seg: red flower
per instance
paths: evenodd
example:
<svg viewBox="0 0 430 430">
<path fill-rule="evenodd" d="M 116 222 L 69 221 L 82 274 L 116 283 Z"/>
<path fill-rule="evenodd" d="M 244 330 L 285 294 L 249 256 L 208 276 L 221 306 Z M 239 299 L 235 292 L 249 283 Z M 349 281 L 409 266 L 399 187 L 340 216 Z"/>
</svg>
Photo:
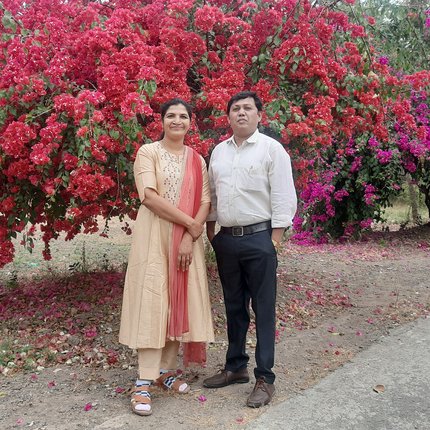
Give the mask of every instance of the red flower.
<svg viewBox="0 0 430 430">
<path fill-rule="evenodd" d="M 36 138 L 36 134 L 32 128 L 26 124 L 18 121 L 13 121 L 6 129 L 3 133 L 0 140 L 0 147 L 4 152 L 6 154 L 16 158 L 20 156 L 25 154 L 25 148 L 28 143 L 32 140 Z"/>
<path fill-rule="evenodd" d="M 206 5 L 202 6 L 204 7 L 198 9 L 195 14 L 195 24 L 196 28 L 204 32 L 208 32 L 212 30 L 215 24 L 222 25 L 224 18 L 224 14 L 219 8 Z"/>
</svg>

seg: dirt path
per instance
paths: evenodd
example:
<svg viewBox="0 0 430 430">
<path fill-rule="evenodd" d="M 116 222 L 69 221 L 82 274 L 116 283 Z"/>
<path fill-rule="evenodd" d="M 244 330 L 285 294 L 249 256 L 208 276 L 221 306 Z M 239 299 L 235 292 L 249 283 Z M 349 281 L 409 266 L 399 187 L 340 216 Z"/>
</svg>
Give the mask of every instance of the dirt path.
<svg viewBox="0 0 430 430">
<path fill-rule="evenodd" d="M 277 375 L 275 404 L 300 393 L 386 334 L 393 327 L 430 313 L 430 230 L 428 226 L 406 232 L 380 234 L 365 243 L 311 247 L 300 247 L 289 243 L 280 257 L 278 299 L 278 339 L 275 371 Z M 202 388 L 202 379 L 223 365 L 226 344 L 219 282 L 215 274 L 211 274 L 211 290 L 218 341 L 209 348 L 208 367 L 184 373 L 192 382 L 192 392 L 186 396 L 170 395 L 157 391 L 153 400 L 154 414 L 149 417 L 139 417 L 130 413 L 128 389 L 135 377 L 135 357 L 130 356 L 123 364 L 124 369 L 116 367 L 105 370 L 74 365 L 59 365 L 36 372 L 18 373 L 5 377 L 0 375 L 0 427 L 5 429 L 24 428 L 51 430 L 96 429 L 140 429 L 144 428 L 191 429 L 205 428 L 230 429 L 241 428 L 271 406 L 256 410 L 245 407 L 245 401 L 253 386 L 253 382 L 212 390 Z M 252 367 L 255 339 L 252 331 L 248 341 Z M 112 340 L 117 336 L 117 322 L 113 329 Z"/>
</svg>

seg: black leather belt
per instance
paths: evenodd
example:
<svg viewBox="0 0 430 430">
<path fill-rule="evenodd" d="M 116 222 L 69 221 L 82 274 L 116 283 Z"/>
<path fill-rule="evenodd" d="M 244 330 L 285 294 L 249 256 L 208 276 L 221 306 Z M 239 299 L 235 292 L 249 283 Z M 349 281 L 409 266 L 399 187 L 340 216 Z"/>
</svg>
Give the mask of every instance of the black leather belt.
<svg viewBox="0 0 430 430">
<path fill-rule="evenodd" d="M 230 234 L 233 236 L 238 237 L 255 233 L 267 230 L 271 228 L 271 221 L 266 221 L 264 222 L 258 223 L 246 226 L 221 227 L 220 232 L 224 234 Z"/>
</svg>

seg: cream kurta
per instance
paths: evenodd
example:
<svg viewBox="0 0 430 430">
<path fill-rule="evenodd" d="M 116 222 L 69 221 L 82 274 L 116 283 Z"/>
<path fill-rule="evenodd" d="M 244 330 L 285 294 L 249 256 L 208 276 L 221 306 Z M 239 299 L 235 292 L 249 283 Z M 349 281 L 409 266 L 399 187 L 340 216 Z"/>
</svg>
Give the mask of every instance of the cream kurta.
<svg viewBox="0 0 430 430">
<path fill-rule="evenodd" d="M 163 348 L 166 342 L 168 313 L 168 269 L 169 247 L 172 223 L 162 219 L 141 204 L 135 223 L 125 282 L 119 339 L 120 342 L 132 348 Z M 144 201 L 144 188 L 153 188 L 161 196 L 175 204 L 180 188 L 180 180 L 184 163 L 184 157 L 171 154 L 164 149 L 159 142 L 143 145 L 138 151 L 134 165 L 134 177 L 141 201 Z M 193 259 L 189 268 L 188 293 L 189 333 L 183 335 L 183 341 L 204 342 L 214 341 L 212 320 L 208 289 L 203 241 L 201 236 L 193 245 Z M 210 203 L 210 194 L 205 163 L 202 157 L 203 189 L 201 203 Z"/>
</svg>

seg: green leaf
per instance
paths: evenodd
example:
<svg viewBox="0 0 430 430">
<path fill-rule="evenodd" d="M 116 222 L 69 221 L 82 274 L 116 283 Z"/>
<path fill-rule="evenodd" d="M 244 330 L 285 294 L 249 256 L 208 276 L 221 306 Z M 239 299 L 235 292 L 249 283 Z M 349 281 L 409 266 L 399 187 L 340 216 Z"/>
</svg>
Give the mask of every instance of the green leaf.
<svg viewBox="0 0 430 430">
<path fill-rule="evenodd" d="M 2 18 L 2 23 L 5 28 L 8 29 L 12 30 L 15 34 L 16 33 L 16 29 L 17 27 L 16 22 L 11 13 L 11 12 L 6 10 Z"/>
<path fill-rule="evenodd" d="M 151 81 L 145 81 L 143 85 L 143 88 L 144 90 L 147 94 L 149 98 L 152 98 L 156 91 L 157 87 L 157 85 L 155 81 L 153 80 L 149 80 Z"/>
<path fill-rule="evenodd" d="M 2 41 L 6 42 L 14 38 L 16 36 L 13 34 L 3 33 L 2 36 Z"/>
<path fill-rule="evenodd" d="M 13 215 L 9 215 L 7 222 L 8 227 L 10 227 L 14 225 L 16 221 L 16 217 Z"/>
<path fill-rule="evenodd" d="M 109 134 L 113 139 L 118 140 L 120 136 L 120 135 L 119 131 L 112 129 L 110 129 L 109 132 Z"/>
</svg>

